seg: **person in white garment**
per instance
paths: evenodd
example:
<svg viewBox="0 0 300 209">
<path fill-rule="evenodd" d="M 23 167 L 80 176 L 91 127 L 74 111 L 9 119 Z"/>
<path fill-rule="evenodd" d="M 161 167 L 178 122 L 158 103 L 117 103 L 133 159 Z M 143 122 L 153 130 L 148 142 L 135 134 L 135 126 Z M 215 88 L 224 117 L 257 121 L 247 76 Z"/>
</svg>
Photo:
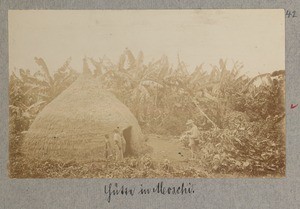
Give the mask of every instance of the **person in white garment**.
<svg viewBox="0 0 300 209">
<path fill-rule="evenodd" d="M 195 159 L 196 157 L 197 143 L 199 139 L 199 131 L 197 126 L 195 125 L 193 120 L 189 119 L 186 124 L 188 129 L 187 133 L 189 140 L 189 145 L 192 154 L 191 159 Z"/>
<path fill-rule="evenodd" d="M 121 135 L 117 127 L 115 130 L 114 128 L 113 140 L 115 145 L 116 155 L 116 160 L 119 161 L 123 161 L 123 152 Z"/>
</svg>

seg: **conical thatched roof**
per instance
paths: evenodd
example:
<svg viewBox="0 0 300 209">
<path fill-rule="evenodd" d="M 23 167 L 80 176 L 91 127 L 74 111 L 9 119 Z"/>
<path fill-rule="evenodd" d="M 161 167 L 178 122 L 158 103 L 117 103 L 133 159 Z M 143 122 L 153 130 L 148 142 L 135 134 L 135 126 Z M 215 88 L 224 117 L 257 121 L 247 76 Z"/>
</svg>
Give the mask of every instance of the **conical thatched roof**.
<svg viewBox="0 0 300 209">
<path fill-rule="evenodd" d="M 117 126 L 121 129 L 125 129 L 129 127 L 130 131 L 130 138 L 128 143 L 130 146 L 130 154 L 138 154 L 143 151 L 145 147 L 142 132 L 136 119 L 129 109 L 112 94 L 102 88 L 98 78 L 95 78 L 90 75 L 82 75 L 67 89 L 63 92 L 43 109 L 38 115 L 25 136 L 23 148 L 23 152 L 29 157 L 43 159 L 64 160 L 62 161 L 82 160 L 87 161 L 98 160 L 104 157 L 105 147 L 104 136 L 107 134 L 112 135 L 113 131 Z"/>
</svg>

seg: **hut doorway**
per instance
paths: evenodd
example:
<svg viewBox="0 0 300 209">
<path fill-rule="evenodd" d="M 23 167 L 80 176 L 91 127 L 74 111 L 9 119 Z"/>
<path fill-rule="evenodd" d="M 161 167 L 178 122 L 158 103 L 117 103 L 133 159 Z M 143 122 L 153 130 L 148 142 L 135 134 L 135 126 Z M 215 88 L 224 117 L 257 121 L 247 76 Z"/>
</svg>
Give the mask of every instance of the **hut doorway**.
<svg viewBox="0 0 300 209">
<path fill-rule="evenodd" d="M 127 156 L 132 155 L 132 151 L 131 142 L 132 136 L 131 134 L 132 128 L 130 125 L 129 127 L 123 130 L 123 135 L 126 142 L 126 147 L 125 151 L 124 156 Z"/>
</svg>

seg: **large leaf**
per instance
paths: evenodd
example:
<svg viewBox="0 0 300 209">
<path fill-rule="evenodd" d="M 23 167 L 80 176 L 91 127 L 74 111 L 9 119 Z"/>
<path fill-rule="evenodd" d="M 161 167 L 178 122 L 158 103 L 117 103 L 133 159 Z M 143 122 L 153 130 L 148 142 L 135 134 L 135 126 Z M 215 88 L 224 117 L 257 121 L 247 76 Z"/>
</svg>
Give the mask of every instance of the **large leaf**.
<svg viewBox="0 0 300 209">
<path fill-rule="evenodd" d="M 41 69 L 45 76 L 45 78 L 50 85 L 53 85 L 53 79 L 50 74 L 49 71 L 49 70 L 45 62 L 42 58 L 38 58 L 36 57 L 34 58 L 36 63 L 41 67 Z"/>
</svg>

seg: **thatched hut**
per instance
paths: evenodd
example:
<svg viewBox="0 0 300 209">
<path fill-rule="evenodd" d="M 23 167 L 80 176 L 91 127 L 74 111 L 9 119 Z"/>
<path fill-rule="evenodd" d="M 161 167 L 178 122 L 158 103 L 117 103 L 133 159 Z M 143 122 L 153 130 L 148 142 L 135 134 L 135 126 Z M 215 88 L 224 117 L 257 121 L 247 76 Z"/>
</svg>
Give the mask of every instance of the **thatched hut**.
<svg viewBox="0 0 300 209">
<path fill-rule="evenodd" d="M 45 107 L 38 115 L 26 134 L 22 149 L 26 156 L 41 159 L 47 159 L 65 161 L 92 161 L 104 158 L 105 154 L 105 134 L 112 136 L 113 130 L 118 127 L 123 131 L 124 137 L 127 142 L 125 155 L 135 155 L 145 150 L 145 145 L 141 129 L 136 119 L 127 107 L 116 98 L 113 94 L 102 88 L 101 83 L 98 79 L 88 75 L 82 75 L 67 89 Z"/>
</svg>

